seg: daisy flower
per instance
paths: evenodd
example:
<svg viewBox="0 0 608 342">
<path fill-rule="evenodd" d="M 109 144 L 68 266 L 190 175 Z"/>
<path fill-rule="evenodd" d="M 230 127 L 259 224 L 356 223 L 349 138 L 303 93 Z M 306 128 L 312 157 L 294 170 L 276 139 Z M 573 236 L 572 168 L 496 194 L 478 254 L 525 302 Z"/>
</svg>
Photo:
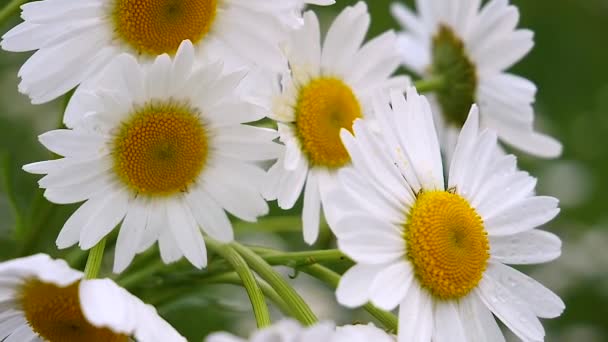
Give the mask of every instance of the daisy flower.
<svg viewBox="0 0 608 342">
<path fill-rule="evenodd" d="M 227 333 L 215 333 L 206 338 L 206 342 L 281 342 L 304 341 L 327 342 L 366 342 L 370 341 L 379 342 L 394 342 L 395 338 L 382 330 L 379 329 L 371 323 L 367 325 L 349 325 L 337 327 L 331 322 L 325 322 L 319 323 L 311 327 L 303 327 L 298 323 L 292 320 L 283 320 L 271 326 L 256 332 L 248 339 L 243 339 Z"/>
<path fill-rule="evenodd" d="M 58 248 L 66 248 L 79 242 L 81 249 L 90 249 L 122 222 L 117 242 L 114 269 L 117 273 L 125 269 L 138 251 L 145 250 L 158 239 L 162 259 L 168 263 L 185 256 L 196 267 L 203 267 L 207 263 L 202 231 L 223 242 L 233 240 L 232 226 L 225 211 L 247 221 L 255 221 L 258 216 L 266 214 L 269 208 L 260 193 L 259 185 L 264 182 L 265 172 L 256 165 L 257 161 L 276 158 L 281 146 L 271 141 L 277 137 L 277 131 L 241 124 L 262 119 L 264 110 L 240 99 L 234 91 L 245 74 L 241 72 L 222 75 L 222 64 L 214 64 L 193 70 L 194 49 L 190 41 L 184 41 L 173 60 L 167 55 L 161 55 L 150 66 L 140 66 L 134 57 L 127 55 L 118 58 L 108 70 L 96 90 L 75 95 L 81 117 L 67 118 L 68 128 L 43 133 L 39 138 L 44 147 L 65 158 L 25 165 L 24 170 L 37 174 L 47 174 L 39 182 L 47 199 L 55 203 L 64 204 L 86 201 L 65 223 L 56 241 Z"/>
<path fill-rule="evenodd" d="M 562 150 L 561 144 L 551 137 L 535 132 L 533 128 L 534 112 L 532 105 L 535 99 L 536 87 L 529 80 L 504 71 L 525 56 L 533 46 L 533 32 L 525 29 L 516 29 L 519 17 L 517 8 L 508 4 L 508 0 L 492 0 L 480 9 L 481 0 L 448 1 L 438 0 L 416 0 L 418 16 L 401 4 L 396 3 L 391 7 L 396 20 L 407 30 L 399 34 L 398 42 L 405 65 L 418 75 L 442 78 L 443 86 L 429 98 L 436 116 L 435 122 L 439 130 L 442 147 L 449 156 L 452 152 L 459 132 L 473 103 L 479 104 L 481 126 L 495 129 L 501 141 L 528 153 L 545 158 L 559 157 Z"/>
<path fill-rule="evenodd" d="M 339 137 L 340 128 L 350 130 L 355 119 L 365 117 L 369 114 L 369 97 L 374 92 L 392 87 L 405 88 L 407 81 L 406 77 L 390 77 L 400 63 L 395 47 L 395 36 L 393 32 L 387 32 L 362 45 L 371 19 L 364 2 L 360 2 L 354 6 L 345 8 L 330 27 L 322 46 L 318 19 L 312 11 L 304 13 L 304 26 L 293 32 L 284 47 L 292 73 L 283 75 L 281 86 L 276 85 L 272 102 L 271 118 L 277 121 L 281 140 L 285 145 L 285 152 L 268 172 L 269 181 L 266 187 L 265 196 L 268 200 L 278 199 L 279 206 L 284 209 L 293 207 L 305 184 L 303 218 L 304 240 L 311 245 L 318 237 L 321 204 L 325 194 L 334 181 L 335 171 L 350 163 L 350 158 Z"/>
<path fill-rule="evenodd" d="M 141 342 L 168 341 L 187 341 L 165 321 L 161 318 L 153 307 L 144 303 L 109 279 L 84 280 L 82 273 L 70 268 L 65 261 L 52 259 L 43 253 L 31 256 L 0 263 L 0 340 L 9 342 L 52 341 L 128 342 L 133 338 Z"/>
<path fill-rule="evenodd" d="M 479 131 L 477 107 L 473 108 L 460 134 L 446 179 L 434 124 L 429 103 L 412 88 L 407 91 L 407 102 L 399 92 L 391 92 L 392 107 L 379 100 L 376 105 L 378 128 L 365 121 L 354 122 L 354 136 L 344 129 L 342 139 L 353 160 L 353 167 L 339 172 L 340 188 L 329 195 L 328 205 L 338 207 L 331 223 L 340 249 L 357 263 L 344 274 L 337 289 L 337 299 L 342 304 L 353 308 L 369 301 L 386 311 L 399 307 L 399 341 L 505 341 L 492 313 L 524 341 L 543 341 L 544 330 L 538 318 L 554 318 L 562 313 L 564 305 L 559 297 L 531 278 L 504 264 L 531 264 L 549 262 L 561 254 L 561 241 L 556 235 L 535 228 L 553 219 L 559 211 L 557 198 L 534 195 L 536 180 L 525 172 L 517 170 L 515 157 L 500 152 L 495 133 L 489 130 Z"/>
<path fill-rule="evenodd" d="M 94 0 L 66 1 L 62 0 L 31 1 L 21 7 L 23 22 L 5 34 L 1 43 L 3 50 L 18 52 L 36 51 L 20 69 L 20 91 L 30 96 L 33 103 L 44 103 L 60 96 L 84 81 L 99 75 L 114 57 L 126 52 L 136 57 L 140 62 L 151 61 L 157 56 L 163 54 L 175 55 L 181 42 L 189 39 L 202 55 L 223 58 L 225 49 L 244 60 L 262 64 L 274 70 L 281 70 L 285 63 L 278 46 L 289 26 L 285 24 L 295 20 L 301 20 L 301 8 L 304 3 L 330 4 L 334 1 L 320 0 L 301 0 L 279 1 L 256 0 Z"/>
</svg>

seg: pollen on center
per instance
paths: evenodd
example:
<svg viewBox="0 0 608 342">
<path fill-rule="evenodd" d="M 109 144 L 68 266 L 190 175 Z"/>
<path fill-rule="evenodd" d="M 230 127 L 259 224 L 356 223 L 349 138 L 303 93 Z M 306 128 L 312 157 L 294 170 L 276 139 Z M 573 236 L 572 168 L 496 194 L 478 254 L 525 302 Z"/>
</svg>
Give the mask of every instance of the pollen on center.
<svg viewBox="0 0 608 342">
<path fill-rule="evenodd" d="M 318 166 L 330 168 L 340 168 L 349 162 L 350 158 L 340 138 L 340 130 L 344 128 L 352 132 L 352 126 L 355 119 L 362 117 L 362 111 L 359 103 L 351 88 L 342 81 L 336 78 L 322 77 L 310 81 L 307 85 L 300 89 L 295 110 L 296 115 L 295 128 L 302 149 L 312 166 Z"/>
<path fill-rule="evenodd" d="M 128 120 L 124 122 L 113 142 L 113 147 L 114 170 L 122 181 L 132 190 L 138 194 L 150 196 L 166 196 L 185 191 L 194 182 L 205 166 L 208 153 L 208 137 L 199 113 L 185 104 L 170 101 L 166 102 L 151 103 L 134 111 Z"/>
<path fill-rule="evenodd" d="M 405 237 L 407 245 L 407 257 L 413 264 L 416 277 L 424 288 L 437 298 L 446 300 L 461 298 L 466 295 L 478 285 L 486 268 L 489 257 L 489 241 L 481 218 L 463 197 L 455 193 L 444 191 L 420 192 L 411 213 L 405 231 Z"/>
<path fill-rule="evenodd" d="M 174 54 L 183 40 L 190 40 L 195 44 L 200 41 L 209 33 L 217 13 L 217 0 L 115 0 L 112 15 L 115 33 L 121 41 L 129 46 L 139 54 L 150 56 L 155 56 L 165 53 Z"/>
<path fill-rule="evenodd" d="M 19 289 L 19 303 L 24 313 L 27 322 L 34 332 L 47 341 L 80 341 L 103 342 L 125 342 L 129 340 L 128 336 L 116 333 L 107 328 L 99 328 L 94 326 L 86 320 L 81 310 L 79 296 L 79 281 L 65 287 L 60 287 L 56 285 L 35 280 L 29 280 Z"/>
</svg>

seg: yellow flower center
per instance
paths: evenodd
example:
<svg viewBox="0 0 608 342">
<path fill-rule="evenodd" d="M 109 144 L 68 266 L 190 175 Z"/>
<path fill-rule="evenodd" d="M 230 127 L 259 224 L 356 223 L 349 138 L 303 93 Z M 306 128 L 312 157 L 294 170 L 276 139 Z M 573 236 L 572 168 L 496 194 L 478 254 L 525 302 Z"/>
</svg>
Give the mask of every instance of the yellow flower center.
<svg viewBox="0 0 608 342">
<path fill-rule="evenodd" d="M 187 105 L 170 101 L 164 102 L 152 103 L 136 110 L 131 114 L 130 119 L 123 124 L 113 142 L 114 169 L 124 183 L 136 193 L 151 196 L 166 196 L 187 190 L 188 186 L 194 182 L 204 167 L 208 153 L 208 144 L 207 135 L 198 112 Z"/>
<path fill-rule="evenodd" d="M 353 120 L 362 117 L 361 107 L 351 88 L 339 79 L 322 77 L 310 81 L 307 85 L 300 89 L 295 111 L 296 115 L 296 133 L 304 153 L 307 157 L 311 166 L 318 166 L 330 168 L 339 168 L 350 162 L 350 158 L 340 138 L 340 131 L 343 127 L 352 132 Z"/>
<path fill-rule="evenodd" d="M 405 237 L 407 244 L 407 255 L 414 267 L 415 274 L 421 285 L 437 298 L 446 300 L 460 298 L 466 295 L 477 286 L 486 268 L 489 255 L 489 241 L 481 218 L 464 198 L 454 193 L 443 191 L 420 192 L 412 210 L 405 231 Z"/>
<path fill-rule="evenodd" d="M 79 281 L 65 287 L 60 287 L 56 285 L 42 282 L 38 280 L 28 280 L 21 288 L 19 294 L 20 304 L 26 319 L 32 330 L 45 340 L 53 342 L 76 341 L 103 342 L 128 342 L 128 336 L 118 334 L 107 328 L 99 328 L 94 326 L 86 320 L 81 310 L 79 296 Z"/>
<path fill-rule="evenodd" d="M 115 31 L 119 38 L 139 54 L 153 56 L 165 53 L 174 54 L 183 40 L 189 39 L 194 44 L 202 40 L 210 30 L 217 13 L 217 0 L 115 0 L 112 15 Z"/>
</svg>

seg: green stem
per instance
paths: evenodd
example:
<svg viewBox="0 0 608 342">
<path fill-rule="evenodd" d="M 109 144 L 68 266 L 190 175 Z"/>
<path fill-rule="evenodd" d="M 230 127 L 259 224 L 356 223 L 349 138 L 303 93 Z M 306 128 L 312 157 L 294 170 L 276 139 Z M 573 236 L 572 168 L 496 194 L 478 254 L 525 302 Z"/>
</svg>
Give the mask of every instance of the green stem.
<svg viewBox="0 0 608 342">
<path fill-rule="evenodd" d="M 9 18 L 18 10 L 21 5 L 28 1 L 29 0 L 13 0 L 10 2 L 0 10 L 0 25 L 2 24 Z"/>
<path fill-rule="evenodd" d="M 92 279 L 96 278 L 99 272 L 103 258 L 106 241 L 105 236 L 102 240 L 89 251 L 89 255 L 87 261 L 84 272 L 85 274 L 85 279 Z"/>
<path fill-rule="evenodd" d="M 341 276 L 335 272 L 321 265 L 312 265 L 301 268 L 300 270 L 324 282 L 333 288 L 337 288 Z M 398 319 L 392 313 L 382 310 L 369 303 L 364 305 L 364 309 L 381 323 L 388 330 L 394 333 L 397 333 Z"/>
<path fill-rule="evenodd" d="M 247 262 L 252 267 L 278 294 L 292 309 L 295 316 L 300 322 L 306 325 L 312 325 L 317 323 L 318 319 L 300 295 L 288 284 L 286 280 L 261 257 L 248 248 L 235 242 L 230 244 Z"/>
<path fill-rule="evenodd" d="M 290 307 L 285 302 L 277 293 L 273 288 L 263 281 L 258 281 L 258 284 L 264 295 L 272 301 L 281 311 L 285 315 L 289 316 L 293 316 L 293 312 Z M 234 272 L 226 273 L 205 279 L 204 283 L 230 284 L 244 286 L 242 279 Z"/>
<path fill-rule="evenodd" d="M 441 89 L 445 84 L 445 79 L 441 76 L 432 76 L 426 79 L 416 80 L 413 84 L 419 93 L 426 93 L 436 91 Z"/>
<path fill-rule="evenodd" d="M 252 305 L 258 328 L 262 328 L 271 325 L 270 316 L 263 292 L 260 288 L 256 279 L 251 270 L 244 259 L 234 248 L 229 245 L 222 245 L 217 241 L 210 238 L 205 238 L 208 248 L 218 254 L 228 262 L 234 269 L 240 278 L 246 290 Z"/>
</svg>

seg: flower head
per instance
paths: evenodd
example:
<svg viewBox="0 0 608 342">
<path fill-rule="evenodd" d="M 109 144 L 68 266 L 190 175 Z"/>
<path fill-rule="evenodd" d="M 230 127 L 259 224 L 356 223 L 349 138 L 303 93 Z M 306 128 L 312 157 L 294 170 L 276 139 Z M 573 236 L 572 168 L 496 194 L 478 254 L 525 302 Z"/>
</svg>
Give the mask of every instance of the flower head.
<svg viewBox="0 0 608 342">
<path fill-rule="evenodd" d="M 43 0 L 28 3 L 22 6 L 22 17 L 25 21 L 3 35 L 1 45 L 4 50 L 19 52 L 37 50 L 34 54 L 22 67 L 18 74 L 22 80 L 18 89 L 31 97 L 33 103 L 43 103 L 54 99 L 87 80 L 95 79 L 115 57 L 122 53 L 129 53 L 142 62 L 153 61 L 159 54 L 175 55 L 182 41 L 191 40 L 199 56 L 223 60 L 234 59 L 236 64 L 256 63 L 273 70 L 281 70 L 286 66 L 278 45 L 284 38 L 285 31 L 301 22 L 301 8 L 305 2 L 329 4 L 333 1 L 306 1 L 298 0 L 271 2 L 264 0 L 85 0 L 69 2 L 58 0 Z"/>
<path fill-rule="evenodd" d="M 478 103 L 482 126 L 494 129 L 502 141 L 528 153 L 542 157 L 558 157 L 561 153 L 561 144 L 554 139 L 533 130 L 534 111 L 532 105 L 535 98 L 536 86 L 528 80 L 504 71 L 528 54 L 533 45 L 533 33 L 525 29 L 515 29 L 520 15 L 516 7 L 509 5 L 507 0 L 491 0 L 480 9 L 481 0 L 472 0 L 447 2 L 440 0 L 417 0 L 418 15 L 413 13 L 403 5 L 395 3 L 392 8 L 394 16 L 406 30 L 399 34 L 398 41 L 404 64 L 413 71 L 421 75 L 438 78 L 443 85 L 429 99 L 436 113 L 442 147 L 448 156 L 452 154 L 459 131 L 465 121 L 472 103 Z"/>
<path fill-rule="evenodd" d="M 201 230 L 220 241 L 231 241 L 233 237 L 232 227 L 224 210 L 244 220 L 254 221 L 269 210 L 259 191 L 266 173 L 253 162 L 276 158 L 279 146 L 271 141 L 277 137 L 276 131 L 243 124 L 263 118 L 263 112 L 259 107 L 243 100 L 236 89 L 244 75 L 243 71 L 222 75 L 222 64 L 211 64 L 199 69 L 193 67 L 194 51 L 190 41 L 183 42 L 173 60 L 167 55 L 161 55 L 150 66 L 140 66 L 133 57 L 126 55 L 116 60 L 94 91 L 78 93 L 73 100 L 77 115 L 64 117 L 68 129 L 51 131 L 39 136 L 45 147 L 65 158 L 26 165 L 24 169 L 28 172 L 47 175 L 38 182 L 50 201 L 63 204 L 86 201 L 66 222 L 57 240 L 60 249 L 78 243 L 82 249 L 89 249 L 122 222 L 116 248 L 115 271 L 119 272 L 126 268 L 136 253 L 146 249 L 158 239 L 162 258 L 167 263 L 184 256 L 197 267 L 206 266 L 206 252 Z"/>
<path fill-rule="evenodd" d="M 145 304 L 109 279 L 84 280 L 81 272 L 72 269 L 62 260 L 53 260 L 47 255 L 39 254 L 32 256 L 0 263 L 0 277 L 3 281 L 0 287 L 2 306 L 0 313 L 0 339 L 8 341 L 32 341 L 36 340 L 57 341 L 128 342 L 132 337 L 142 342 L 149 341 L 187 341 L 160 317 L 152 306 Z"/>
<path fill-rule="evenodd" d="M 534 195 L 536 180 L 525 172 L 517 170 L 515 157 L 503 154 L 498 148 L 495 133 L 488 130 L 479 131 L 477 107 L 473 108 L 460 134 L 446 179 L 438 141 L 429 103 L 412 88 L 408 90 L 407 101 L 397 92 L 391 93 L 391 106 L 378 100 L 375 107 L 378 127 L 362 120 L 354 123 L 354 135 L 343 129 L 342 138 L 353 161 L 353 167 L 342 170 L 339 175 L 340 187 L 328 196 L 333 215 L 330 223 L 336 235 L 339 248 L 357 263 L 343 275 L 337 291 L 338 302 L 353 307 L 369 301 L 381 308 L 391 310 L 399 306 L 399 341 L 497 341 L 504 340 L 491 312 L 522 339 L 536 341 L 544 339 L 544 330 L 537 317 L 548 318 L 559 316 L 565 307 L 560 298 L 532 279 L 504 264 L 531 264 L 551 261 L 560 255 L 561 242 L 555 235 L 535 228 L 553 219 L 559 212 L 556 198 Z"/>
<path fill-rule="evenodd" d="M 278 121 L 280 139 L 285 145 L 285 152 L 269 171 L 266 199 L 277 199 L 280 207 L 286 209 L 293 207 L 305 184 L 303 218 L 304 240 L 311 245 L 318 237 L 321 204 L 328 189 L 332 186 L 335 171 L 350 163 L 350 158 L 339 137 L 340 128 L 351 130 L 354 119 L 366 117 L 369 113 L 369 98 L 374 92 L 393 87 L 404 88 L 407 82 L 405 77 L 391 77 L 399 63 L 395 48 L 395 36 L 393 32 L 387 32 L 364 44 L 363 43 L 370 21 L 365 2 L 359 2 L 354 6 L 345 8 L 331 25 L 322 45 L 318 20 L 313 12 L 304 13 L 304 26 L 293 32 L 285 48 L 291 72 L 283 76 L 281 86 L 276 88 L 270 117 Z"/>
</svg>

